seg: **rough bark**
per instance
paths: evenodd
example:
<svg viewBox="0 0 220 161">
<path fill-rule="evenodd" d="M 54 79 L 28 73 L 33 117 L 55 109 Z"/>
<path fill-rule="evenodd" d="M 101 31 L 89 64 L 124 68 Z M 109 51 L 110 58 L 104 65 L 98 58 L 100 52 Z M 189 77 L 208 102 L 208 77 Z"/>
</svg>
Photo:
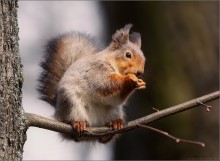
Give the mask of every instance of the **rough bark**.
<svg viewBox="0 0 220 161">
<path fill-rule="evenodd" d="M 22 98 L 22 87 L 23 81 L 21 60 L 19 54 L 18 34 L 17 11 L 18 3 L 17 5 L 17 0 L 1 0 L 0 3 L 0 160 L 22 160 L 23 146 L 26 139 L 26 131 L 27 127 L 25 121 L 25 117 L 21 102 Z"/>
</svg>

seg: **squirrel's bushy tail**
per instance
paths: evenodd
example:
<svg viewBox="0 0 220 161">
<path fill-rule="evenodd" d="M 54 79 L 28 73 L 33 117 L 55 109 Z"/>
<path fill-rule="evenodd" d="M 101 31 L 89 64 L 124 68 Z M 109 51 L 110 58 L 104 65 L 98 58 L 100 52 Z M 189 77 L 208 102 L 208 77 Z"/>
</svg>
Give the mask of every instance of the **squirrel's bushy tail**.
<svg viewBox="0 0 220 161">
<path fill-rule="evenodd" d="M 41 99 L 46 101 L 52 105 L 53 106 L 57 105 L 56 104 L 57 90 L 58 84 L 66 70 L 77 60 L 87 55 L 94 54 L 98 52 L 97 45 L 94 39 L 89 36 L 85 34 L 77 33 L 69 33 L 60 36 L 56 38 L 49 41 L 46 47 L 46 52 L 42 62 L 41 62 L 40 66 L 41 66 L 43 71 L 42 72 L 38 80 L 39 82 L 38 91 L 39 91 L 41 95 Z"/>
</svg>

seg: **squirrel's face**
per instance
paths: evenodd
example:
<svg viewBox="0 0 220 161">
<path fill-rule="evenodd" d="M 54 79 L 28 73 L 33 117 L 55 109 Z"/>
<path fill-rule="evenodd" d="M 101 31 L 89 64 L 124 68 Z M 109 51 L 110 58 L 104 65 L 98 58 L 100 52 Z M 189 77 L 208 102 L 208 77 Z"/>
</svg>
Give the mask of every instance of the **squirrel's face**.
<svg viewBox="0 0 220 161">
<path fill-rule="evenodd" d="M 126 75 L 129 74 L 134 74 L 138 76 L 143 74 L 144 72 L 145 58 L 141 50 L 131 43 L 130 43 L 126 45 L 122 49 L 117 52 L 116 57 L 115 56 L 116 61 L 120 74 Z"/>
<path fill-rule="evenodd" d="M 119 72 L 124 75 L 131 74 L 140 75 L 144 73 L 145 58 L 141 50 L 141 36 L 139 33 L 135 32 L 129 33 L 130 29 L 132 26 L 132 24 L 128 24 L 123 28 L 121 29 L 116 31 L 116 32 L 112 37 L 112 41 L 109 47 L 115 54 L 115 58 L 118 68 Z"/>
</svg>

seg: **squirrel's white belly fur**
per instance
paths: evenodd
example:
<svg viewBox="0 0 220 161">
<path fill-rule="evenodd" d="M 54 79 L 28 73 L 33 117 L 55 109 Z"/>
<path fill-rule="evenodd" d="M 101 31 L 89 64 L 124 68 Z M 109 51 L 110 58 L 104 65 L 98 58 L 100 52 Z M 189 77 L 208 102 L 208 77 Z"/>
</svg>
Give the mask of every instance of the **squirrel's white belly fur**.
<svg viewBox="0 0 220 161">
<path fill-rule="evenodd" d="M 120 98 L 119 93 L 114 94 L 102 97 L 98 96 L 96 92 L 94 94 L 94 88 L 89 81 L 92 82 L 88 79 L 84 79 L 84 75 L 82 73 L 86 72 L 83 70 L 87 70 L 87 75 L 89 75 L 90 79 L 94 79 L 101 84 L 102 80 L 96 80 L 99 78 L 98 74 L 104 74 L 105 73 L 101 68 L 99 73 L 89 73 L 90 69 L 92 71 L 89 63 L 92 58 L 88 58 L 87 68 L 83 67 L 86 63 L 82 64 L 80 60 L 72 65 L 66 72 L 60 82 L 58 88 L 58 95 L 57 99 L 58 99 L 56 107 L 58 112 L 56 112 L 55 116 L 62 121 L 69 122 L 74 120 L 83 121 L 88 121 L 90 126 L 102 126 L 111 121 L 119 118 L 123 118 L 122 102 L 123 102 Z M 64 97 L 68 103 L 68 107 L 65 107 L 65 103 Z M 67 116 L 65 115 L 69 116 L 64 118 L 61 116 Z M 71 98 L 68 101 L 67 98 Z M 68 108 L 65 111 L 64 108 Z M 64 111 L 62 113 L 61 109 Z M 75 70 L 70 69 L 74 68 Z"/>
<path fill-rule="evenodd" d="M 65 90 L 65 91 L 64 95 L 68 95 L 69 98 L 73 98 L 70 101 L 71 106 L 67 107 L 68 108 L 68 116 L 68 120 L 64 120 L 65 122 L 69 122 L 75 120 L 88 121 L 89 125 L 92 126 L 101 126 L 105 125 L 108 121 L 114 120 L 118 118 L 123 118 L 123 113 L 122 108 L 121 101 L 119 100 L 117 95 L 113 96 L 105 96 L 107 97 L 101 99 L 97 97 L 92 95 L 88 95 L 80 94 L 77 91 L 78 86 L 73 84 L 73 86 Z M 58 101 L 57 109 L 58 108 L 62 109 L 66 108 L 62 102 Z M 71 91 L 68 90 L 71 89 Z M 59 115 L 58 118 L 59 120 Z"/>
</svg>

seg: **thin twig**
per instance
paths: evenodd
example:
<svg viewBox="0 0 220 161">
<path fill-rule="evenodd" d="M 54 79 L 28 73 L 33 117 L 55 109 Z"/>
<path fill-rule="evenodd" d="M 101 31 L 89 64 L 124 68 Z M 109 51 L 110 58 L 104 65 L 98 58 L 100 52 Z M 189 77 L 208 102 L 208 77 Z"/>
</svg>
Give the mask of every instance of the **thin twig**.
<svg viewBox="0 0 220 161">
<path fill-rule="evenodd" d="M 152 107 L 152 110 L 157 111 L 155 112 L 161 111 L 159 109 Z"/>
<path fill-rule="evenodd" d="M 205 144 L 202 142 L 196 141 L 185 139 L 179 138 L 172 135 L 167 132 L 161 130 L 150 126 L 145 125 L 137 124 L 137 126 L 149 129 L 153 131 L 166 136 L 176 141 L 176 143 L 183 142 L 187 143 L 194 144 L 198 145 L 202 147 L 205 147 Z"/>
<path fill-rule="evenodd" d="M 207 105 L 203 103 L 198 99 L 197 102 L 201 105 L 205 106 L 207 111 L 208 113 L 212 107 L 213 106 Z"/>
<path fill-rule="evenodd" d="M 126 131 L 134 129 L 138 127 L 137 124 L 148 124 L 155 121 L 183 111 L 188 110 L 197 106 L 201 104 L 199 101 L 205 103 L 219 98 L 219 91 L 214 92 L 195 99 L 186 102 L 172 107 L 167 108 L 141 118 L 128 122 L 122 129 L 113 131 L 112 132 L 111 128 L 105 127 L 90 127 L 86 128 L 86 130 L 84 134 L 84 136 L 92 137 L 101 136 L 99 135 L 113 134 L 126 132 Z M 36 115 L 37 114 L 26 113 L 27 123 L 28 126 L 33 126 L 50 130 L 52 130 L 57 132 L 66 133 L 72 134 L 73 132 L 72 127 L 69 125 L 61 122 Z"/>
</svg>

